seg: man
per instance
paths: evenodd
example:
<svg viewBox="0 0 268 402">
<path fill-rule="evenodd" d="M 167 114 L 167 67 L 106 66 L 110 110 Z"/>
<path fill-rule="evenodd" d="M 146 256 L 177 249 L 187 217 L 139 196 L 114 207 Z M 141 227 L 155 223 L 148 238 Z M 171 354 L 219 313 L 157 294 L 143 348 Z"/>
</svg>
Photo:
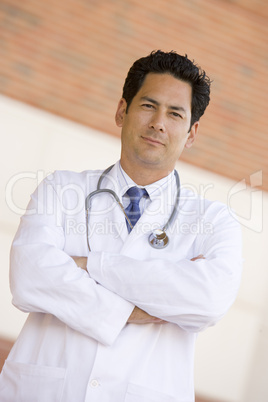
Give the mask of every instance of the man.
<svg viewBox="0 0 268 402">
<path fill-rule="evenodd" d="M 20 309 L 30 313 L 25 325 L 5 364 L 0 382 L 0 400 L 4 402 L 36 401 L 93 402 L 194 402 L 193 368 L 194 344 L 198 332 L 215 323 L 224 315 L 235 299 L 239 285 L 241 272 L 241 243 L 240 228 L 221 203 L 203 200 L 182 188 L 178 208 L 176 202 L 177 187 L 174 166 L 183 149 L 191 147 L 196 137 L 200 119 L 209 102 L 210 82 L 206 74 L 185 57 L 174 52 L 166 53 L 158 51 L 136 61 L 129 71 L 116 114 L 116 124 L 121 128 L 122 148 L 120 161 L 100 180 L 99 188 L 112 190 L 124 205 L 127 219 L 110 193 L 95 192 L 102 172 L 56 172 L 42 183 L 34 194 L 14 240 L 11 253 L 11 286 L 14 304 Z M 153 229 L 165 227 L 173 211 L 178 212 L 166 230 L 170 241 L 162 248 L 153 248 L 147 239 Z M 83 201 L 89 195 L 89 217 L 85 225 Z M 142 197 L 137 200 L 131 193 L 133 186 Z M 86 231 L 74 230 L 84 225 Z M 201 230 L 205 226 L 211 230 Z"/>
</svg>

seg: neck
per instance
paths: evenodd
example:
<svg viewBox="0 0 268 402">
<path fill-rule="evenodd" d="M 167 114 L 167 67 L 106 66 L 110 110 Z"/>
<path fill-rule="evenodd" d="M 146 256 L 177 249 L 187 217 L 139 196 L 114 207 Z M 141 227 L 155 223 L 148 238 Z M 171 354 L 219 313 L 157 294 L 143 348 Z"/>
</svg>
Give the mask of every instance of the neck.
<svg viewBox="0 0 268 402">
<path fill-rule="evenodd" d="M 145 186 L 153 183 L 167 176 L 170 172 L 169 170 L 157 169 L 153 166 L 149 167 L 144 167 L 140 165 L 136 166 L 125 163 L 121 158 L 120 162 L 123 169 L 126 173 L 137 185 L 141 186 Z"/>
</svg>

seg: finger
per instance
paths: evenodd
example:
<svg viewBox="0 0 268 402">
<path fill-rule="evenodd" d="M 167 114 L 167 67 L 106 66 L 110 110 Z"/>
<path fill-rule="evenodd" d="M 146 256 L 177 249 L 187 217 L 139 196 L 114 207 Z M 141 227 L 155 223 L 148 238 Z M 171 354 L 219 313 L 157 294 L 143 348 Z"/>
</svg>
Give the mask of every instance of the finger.
<svg viewBox="0 0 268 402">
<path fill-rule="evenodd" d="M 198 256 L 191 259 L 191 261 L 195 261 L 199 259 L 204 259 L 206 258 L 202 255 L 204 254 L 202 254 L 198 255 Z"/>
</svg>

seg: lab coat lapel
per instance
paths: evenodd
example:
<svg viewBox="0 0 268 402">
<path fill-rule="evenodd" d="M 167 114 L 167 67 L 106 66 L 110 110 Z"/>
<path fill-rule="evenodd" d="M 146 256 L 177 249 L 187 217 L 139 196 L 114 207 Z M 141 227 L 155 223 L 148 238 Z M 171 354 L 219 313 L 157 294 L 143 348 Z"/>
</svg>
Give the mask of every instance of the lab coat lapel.
<svg viewBox="0 0 268 402">
<path fill-rule="evenodd" d="M 124 214 L 120 207 L 111 194 L 107 193 L 102 193 L 94 196 L 92 200 L 89 222 L 89 227 L 90 235 L 89 240 L 92 250 L 99 251 L 115 251 L 121 248 L 128 235 Z M 112 169 L 102 181 L 101 188 L 105 188 L 113 190 L 119 198 L 121 203 L 120 190 L 117 175 L 117 168 L 115 165 Z"/>
</svg>

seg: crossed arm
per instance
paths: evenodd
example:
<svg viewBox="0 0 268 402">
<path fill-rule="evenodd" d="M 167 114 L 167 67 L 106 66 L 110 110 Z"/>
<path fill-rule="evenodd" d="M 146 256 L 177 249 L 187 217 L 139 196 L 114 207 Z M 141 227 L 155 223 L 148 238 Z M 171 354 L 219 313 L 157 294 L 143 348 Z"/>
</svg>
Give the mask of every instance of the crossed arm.
<svg viewBox="0 0 268 402">
<path fill-rule="evenodd" d="M 172 259 L 148 259 L 144 261 L 137 261 L 129 256 L 106 252 L 92 252 L 86 257 L 71 257 L 65 250 L 66 242 L 65 223 L 67 218 L 62 211 L 56 192 L 57 187 L 62 188 L 63 184 L 58 177 L 53 186 L 51 180 L 42 183 L 33 195 L 28 207 L 29 212 L 22 217 L 21 223 L 12 245 L 10 257 L 10 282 L 13 304 L 21 310 L 27 312 L 50 313 L 71 328 L 106 345 L 112 344 L 127 322 L 137 324 L 170 322 L 187 331 L 199 331 L 214 323 L 223 316 L 235 299 L 241 276 L 241 239 L 239 226 L 230 216 L 227 209 L 212 205 L 206 213 L 206 221 L 213 224 L 213 236 L 205 234 L 196 238 L 194 250 L 198 250 L 196 254 L 203 253 L 206 257 L 199 255 L 191 260 L 180 259 L 180 253 Z M 82 237 L 78 235 L 74 240 L 73 250 L 80 249 L 76 247 Z M 69 199 L 67 190 L 64 195 Z"/>
<path fill-rule="evenodd" d="M 146 323 L 162 324 L 167 322 L 159 318 L 149 315 L 148 313 L 136 306 L 135 307 L 129 317 L 127 322 L 129 323 L 138 324 L 148 324 Z M 87 257 L 78 257 L 72 256 L 72 259 L 75 261 L 76 265 L 86 271 L 87 271 Z M 191 259 L 191 261 L 195 261 L 199 259 L 203 259 L 206 258 L 202 255 L 198 255 L 197 257 Z"/>
</svg>

